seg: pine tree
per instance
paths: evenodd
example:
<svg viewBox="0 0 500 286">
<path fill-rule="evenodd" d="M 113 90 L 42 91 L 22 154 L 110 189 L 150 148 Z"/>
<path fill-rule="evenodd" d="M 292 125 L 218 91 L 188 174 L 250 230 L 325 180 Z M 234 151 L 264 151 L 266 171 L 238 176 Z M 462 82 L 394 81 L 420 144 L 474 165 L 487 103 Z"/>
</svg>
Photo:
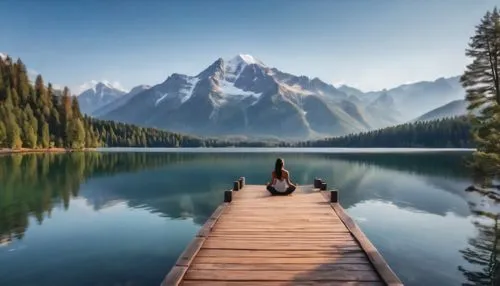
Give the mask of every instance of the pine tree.
<svg viewBox="0 0 500 286">
<path fill-rule="evenodd" d="M 71 146 L 72 142 L 69 134 L 70 132 L 70 122 L 72 118 L 72 104 L 69 89 L 65 86 L 59 107 L 59 112 L 60 120 L 61 124 L 59 132 L 62 141 L 65 147 Z"/>
<path fill-rule="evenodd" d="M 70 143 L 69 147 L 73 149 L 80 149 L 85 147 L 85 130 L 82 121 L 78 118 L 71 120 L 70 125 L 70 131 L 69 133 Z"/>
<path fill-rule="evenodd" d="M 82 114 L 81 114 L 78 101 L 76 97 L 75 96 L 72 100 L 71 104 L 72 116 L 75 118 L 82 118 Z"/>
<path fill-rule="evenodd" d="M 7 135 L 7 131 L 5 125 L 2 121 L 0 121 L 0 148 L 5 146 L 6 144 Z M 1 120 L 1 117 L 0 119 Z"/>
<path fill-rule="evenodd" d="M 486 175 L 494 177 L 500 175 L 500 132 L 500 59 L 500 14 L 495 6 L 492 12 L 488 11 L 484 16 L 476 27 L 475 35 L 471 37 L 468 49 L 466 51 L 466 55 L 472 58 L 472 63 L 468 65 L 461 79 L 461 83 L 466 90 L 466 99 L 469 103 L 468 108 L 470 117 L 473 124 L 472 133 L 477 149 L 474 153 L 473 166 L 480 170 Z M 480 110 L 479 115 L 474 115 L 473 111 Z"/>
<path fill-rule="evenodd" d="M 20 97 L 20 102 L 23 106 L 24 105 L 26 104 L 29 96 L 30 90 L 30 85 L 26 67 L 23 62 L 19 59 L 18 59 L 15 66 L 15 83 L 13 87 L 16 88 L 17 93 Z"/>
<path fill-rule="evenodd" d="M 7 132 L 6 133 L 6 144 L 7 148 L 16 149 L 22 148 L 21 131 L 15 120 L 13 116 L 11 115 L 7 122 L 6 127 Z"/>
<path fill-rule="evenodd" d="M 23 145 L 28 148 L 36 148 L 37 146 L 37 134 L 32 125 L 27 121 L 25 121 L 25 123 L 23 127 Z"/>
<path fill-rule="evenodd" d="M 49 148 L 50 146 L 50 137 L 49 126 L 47 122 L 43 122 L 42 126 L 41 143 L 42 148 Z"/>
</svg>

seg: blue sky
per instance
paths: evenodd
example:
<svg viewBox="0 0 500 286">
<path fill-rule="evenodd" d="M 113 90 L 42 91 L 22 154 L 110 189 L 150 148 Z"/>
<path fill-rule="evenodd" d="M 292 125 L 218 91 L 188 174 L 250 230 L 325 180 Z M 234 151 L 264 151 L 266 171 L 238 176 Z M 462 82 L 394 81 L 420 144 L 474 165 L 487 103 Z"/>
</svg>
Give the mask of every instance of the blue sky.
<svg viewBox="0 0 500 286">
<path fill-rule="evenodd" d="M 158 84 L 175 72 L 194 75 L 220 57 L 229 58 L 240 53 L 251 54 L 268 65 L 293 74 L 315 77 L 336 85 L 343 83 L 365 90 L 375 90 L 411 82 L 461 74 L 468 60 L 463 53 L 475 26 L 487 10 L 491 10 L 498 1 L 486 0 L 425 0 L 421 1 L 387 0 L 306 0 L 263 0 L 243 1 L 221 0 L 191 0 L 177 1 L 144 0 L 140 1 L 124 0 L 1 0 L 0 5 L 0 51 L 22 59 L 32 69 L 42 74 L 47 81 L 68 86 L 74 91 L 76 87 L 91 80 L 117 81 L 127 89 L 140 84 Z"/>
</svg>

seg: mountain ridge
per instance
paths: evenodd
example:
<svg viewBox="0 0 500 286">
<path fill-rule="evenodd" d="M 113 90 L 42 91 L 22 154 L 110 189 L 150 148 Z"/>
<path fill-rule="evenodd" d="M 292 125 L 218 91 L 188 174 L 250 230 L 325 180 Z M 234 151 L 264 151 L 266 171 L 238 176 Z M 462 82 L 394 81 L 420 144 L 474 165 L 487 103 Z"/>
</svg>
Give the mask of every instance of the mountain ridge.
<svg viewBox="0 0 500 286">
<path fill-rule="evenodd" d="M 221 135 L 238 133 L 243 134 L 278 136 L 307 137 L 322 133 L 329 135 L 336 133 L 342 134 L 366 128 L 367 122 L 356 122 L 363 116 L 355 102 L 348 107 L 346 103 L 340 106 L 340 100 L 347 100 L 347 95 L 337 90 L 333 85 L 325 83 L 318 79 L 304 76 L 295 76 L 269 67 L 253 56 L 240 54 L 230 59 L 219 58 L 198 74 L 191 76 L 175 73 L 169 76 L 164 82 L 154 86 L 146 93 L 134 96 L 129 107 L 125 106 L 102 116 L 104 118 L 163 128 L 176 131 L 207 135 Z M 314 114 L 318 110 L 333 123 L 334 131 L 329 131 L 326 124 Z M 337 101 L 338 106 L 333 107 L 332 101 Z M 198 110 L 194 115 L 192 110 Z"/>
<path fill-rule="evenodd" d="M 114 101 L 127 94 L 124 90 L 115 88 L 113 85 L 108 82 L 103 82 L 91 81 L 91 85 L 82 85 L 88 88 L 76 95 L 78 102 L 83 113 L 91 115 L 95 111 Z"/>
<path fill-rule="evenodd" d="M 257 58 L 246 54 L 239 54 L 231 58 L 219 58 L 200 72 L 193 76 L 176 73 L 171 74 L 163 82 L 132 96 L 129 101 L 108 112 L 98 114 L 99 118 L 119 121 L 202 136 L 246 135 L 253 136 L 267 136 L 289 138 L 305 138 L 343 135 L 385 127 L 404 122 L 415 113 L 420 115 L 429 110 L 456 98 L 458 80 L 454 77 L 401 85 L 388 90 L 364 93 L 357 89 L 344 85 L 338 88 L 315 77 L 296 76 L 265 64 Z M 415 102 L 422 102 L 423 108 L 415 108 Z M 437 93 L 445 94 L 441 98 L 435 99 Z"/>
</svg>

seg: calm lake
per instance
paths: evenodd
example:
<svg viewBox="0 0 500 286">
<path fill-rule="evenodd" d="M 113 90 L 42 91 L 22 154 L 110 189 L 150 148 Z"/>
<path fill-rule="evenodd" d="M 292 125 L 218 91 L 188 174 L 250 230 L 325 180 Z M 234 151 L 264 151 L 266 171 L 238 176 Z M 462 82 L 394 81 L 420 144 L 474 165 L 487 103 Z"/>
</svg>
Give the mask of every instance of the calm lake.
<svg viewBox="0 0 500 286">
<path fill-rule="evenodd" d="M 406 285 L 459 285 L 465 283 L 494 285 L 498 270 L 493 270 L 500 238 L 494 219 L 479 210 L 495 210 L 496 204 L 478 194 L 464 191 L 471 183 L 470 175 L 462 164 L 471 152 L 410 152 L 386 153 L 387 150 L 375 153 L 315 150 L 301 153 L 301 149 L 246 150 L 242 149 L 221 150 L 214 153 L 210 150 L 159 150 L 148 152 L 142 150 L 116 150 L 102 152 L 61 154 L 11 155 L 0 156 L 0 285 L 51 285 L 159 285 L 177 258 L 215 208 L 222 202 L 224 190 L 231 189 L 233 180 L 244 175 L 248 184 L 263 184 L 268 181 L 276 156 L 283 157 L 293 181 L 300 184 L 311 184 L 316 176 L 323 178 L 329 186 L 340 189 L 340 202 L 361 228 Z"/>
</svg>

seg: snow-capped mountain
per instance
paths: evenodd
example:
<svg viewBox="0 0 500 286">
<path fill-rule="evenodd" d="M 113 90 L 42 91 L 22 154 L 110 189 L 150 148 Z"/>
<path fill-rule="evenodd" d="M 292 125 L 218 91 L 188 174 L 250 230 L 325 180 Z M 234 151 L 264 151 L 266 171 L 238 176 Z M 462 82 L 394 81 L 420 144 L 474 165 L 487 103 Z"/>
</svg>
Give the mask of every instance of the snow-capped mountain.
<svg viewBox="0 0 500 286">
<path fill-rule="evenodd" d="M 140 85 L 133 88 L 126 94 L 117 98 L 118 99 L 114 100 L 107 104 L 93 111 L 91 115 L 94 116 L 98 117 L 106 114 L 124 105 L 133 97 L 137 94 L 138 94 L 150 88 L 150 86 L 148 85 Z"/>
<path fill-rule="evenodd" d="M 6 60 L 7 56 L 8 55 L 0 52 L 0 59 L 5 60 Z"/>
<path fill-rule="evenodd" d="M 229 59 L 219 58 L 199 74 L 192 76 L 174 73 L 163 82 L 135 95 L 125 104 L 99 117 L 104 118 L 166 129 L 174 131 L 202 135 L 239 135 L 305 138 L 317 136 L 346 134 L 394 124 L 378 115 L 376 110 L 368 109 L 350 100 L 347 94 L 324 82 L 319 79 L 292 75 L 267 66 L 261 61 L 249 55 L 238 55 Z"/>
<path fill-rule="evenodd" d="M 87 114 L 92 114 L 96 110 L 102 107 L 119 98 L 127 93 L 127 91 L 123 89 L 116 84 L 113 84 L 107 81 L 100 82 L 92 81 L 83 85 L 82 85 L 78 91 L 83 90 L 77 96 L 81 111 Z"/>
</svg>

